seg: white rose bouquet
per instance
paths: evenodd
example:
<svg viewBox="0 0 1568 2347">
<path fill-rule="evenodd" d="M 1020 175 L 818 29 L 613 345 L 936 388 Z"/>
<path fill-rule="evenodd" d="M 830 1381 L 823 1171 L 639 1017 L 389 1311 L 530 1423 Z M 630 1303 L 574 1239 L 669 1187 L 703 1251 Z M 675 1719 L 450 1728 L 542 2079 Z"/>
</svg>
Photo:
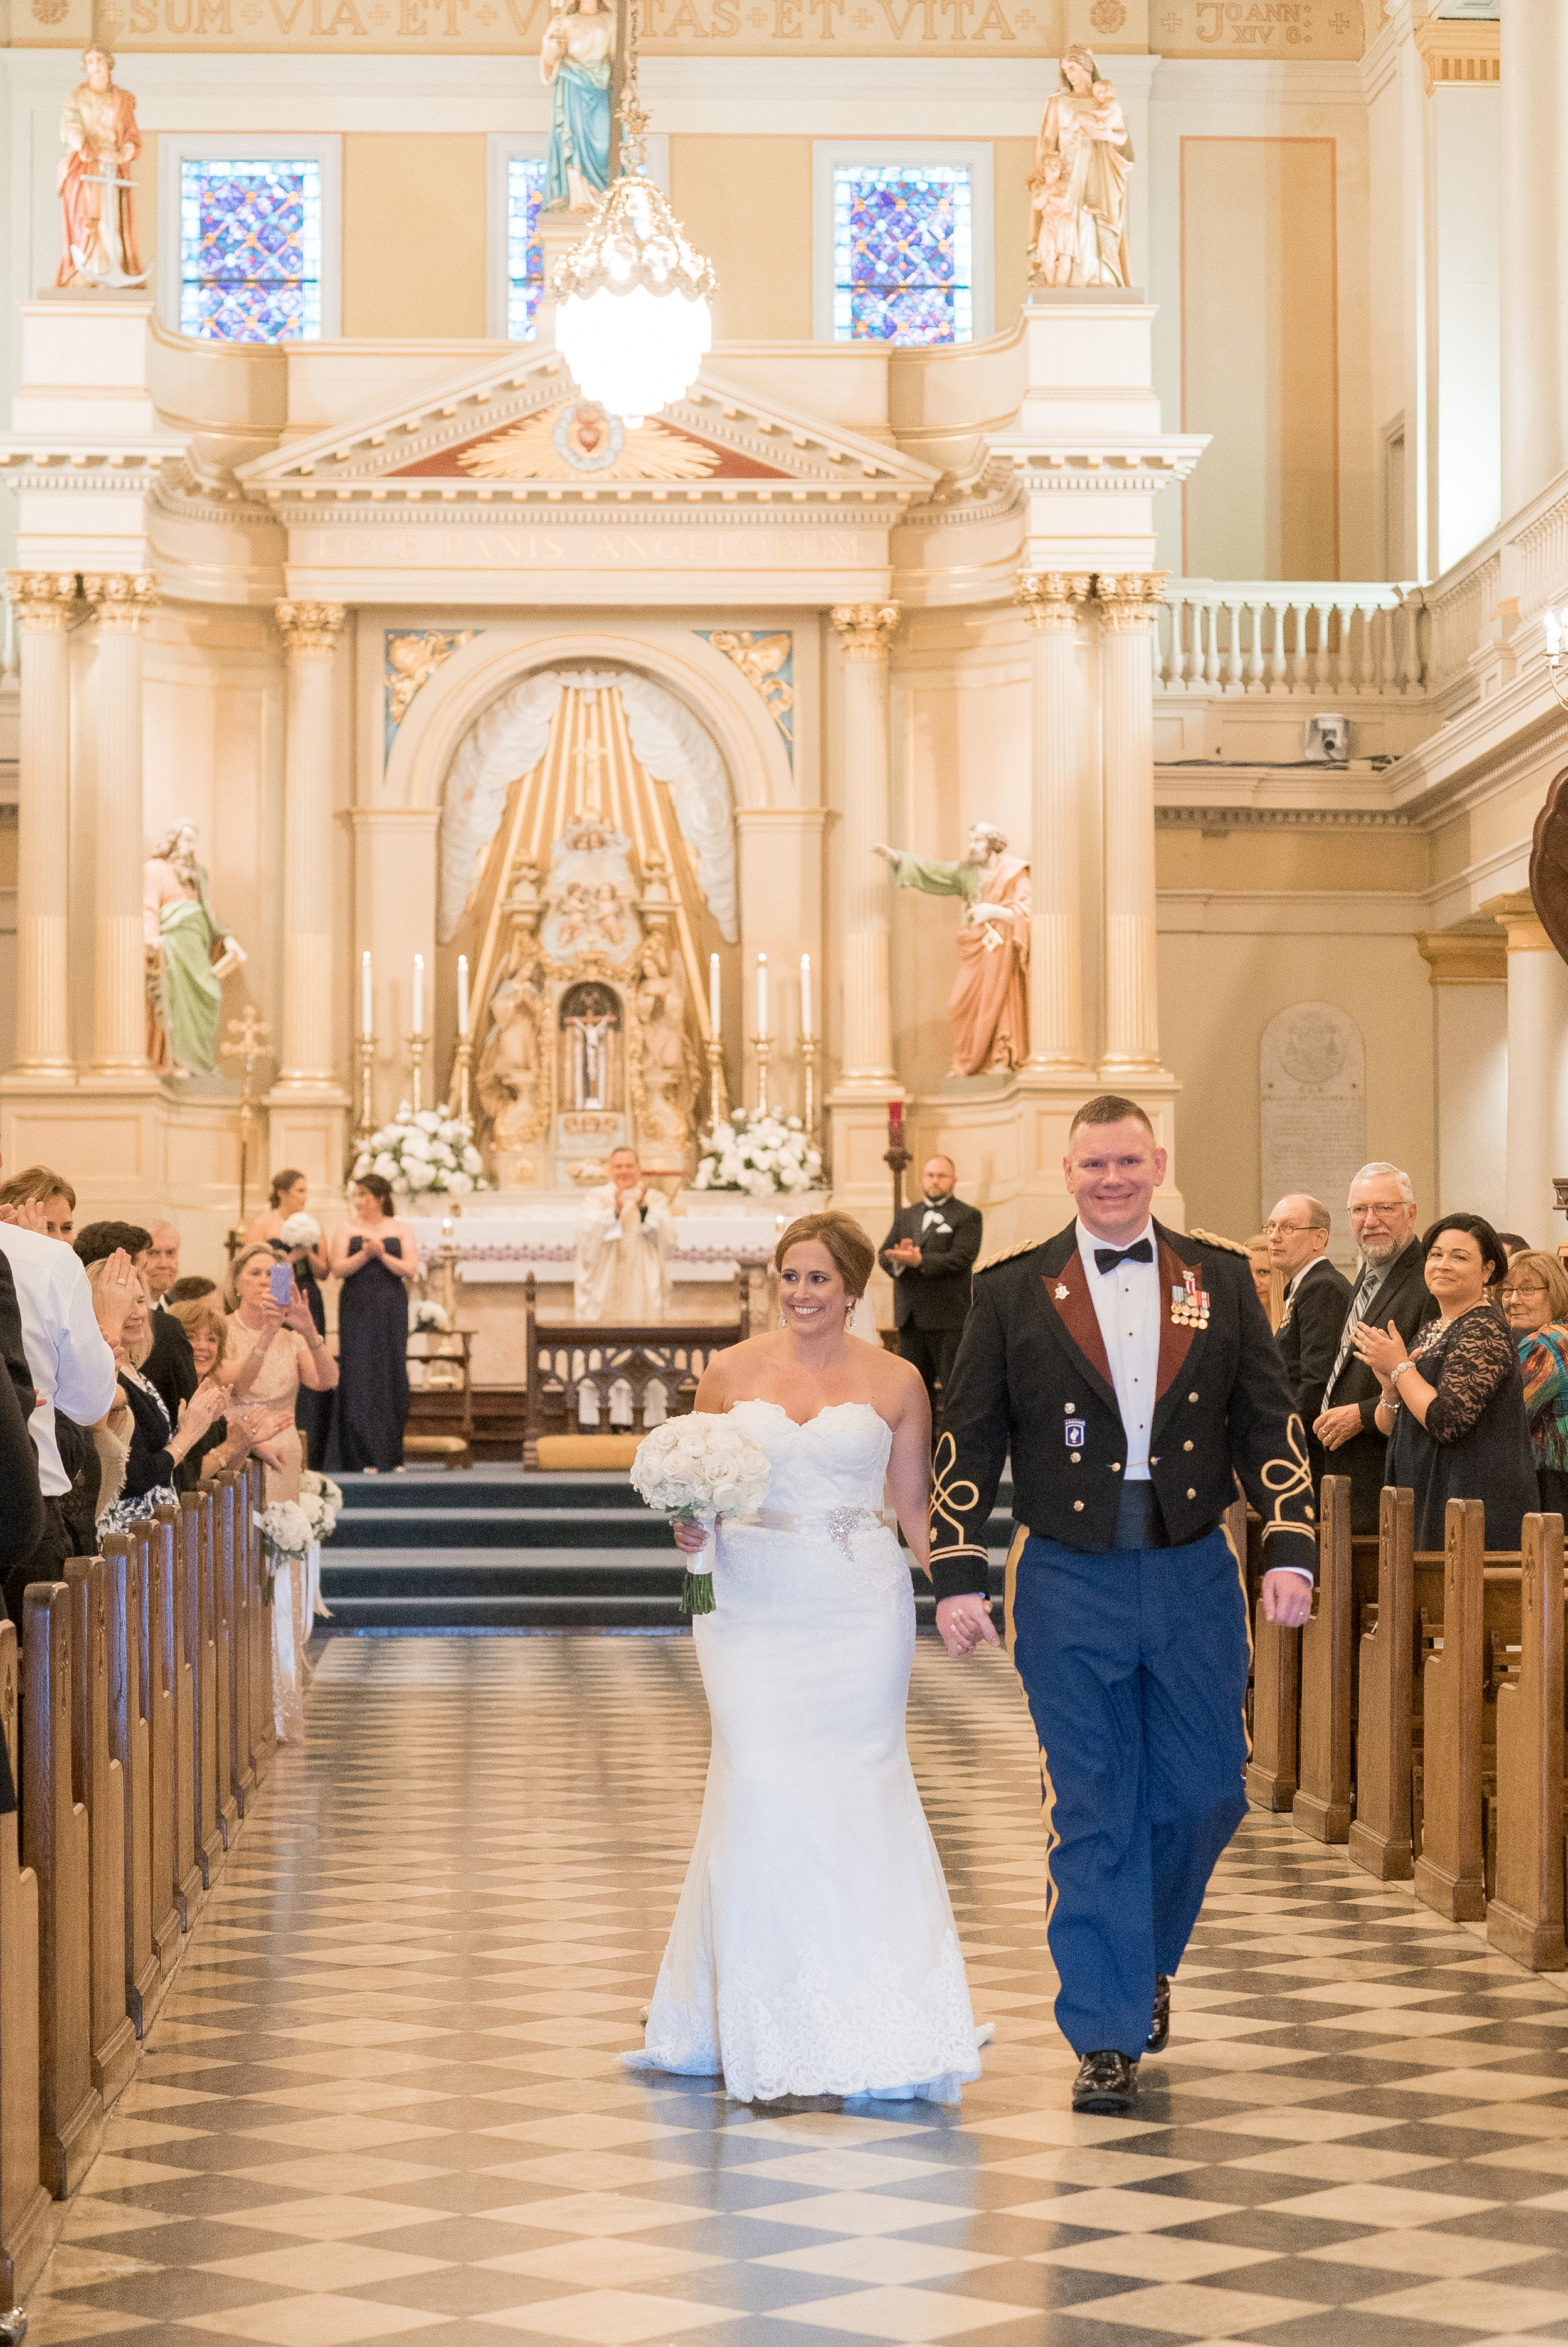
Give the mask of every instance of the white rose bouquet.
<svg viewBox="0 0 1568 2347">
<path fill-rule="evenodd" d="M 253 1520 L 262 1537 L 266 1578 L 265 1603 L 272 1604 L 273 1583 L 281 1561 L 304 1557 L 313 1535 L 310 1518 L 303 1507 L 294 1501 L 282 1501 L 272 1502 Z"/>
<path fill-rule="evenodd" d="M 305 1471 L 302 1475 L 298 1507 L 310 1523 L 310 1539 L 319 1542 L 331 1539 L 343 1506 L 343 1491 L 336 1482 L 314 1471 Z"/>
<path fill-rule="evenodd" d="M 745 1515 L 761 1504 L 771 1484 L 771 1468 L 765 1450 L 723 1415 L 693 1412 L 670 1419 L 646 1435 L 639 1446 L 630 1474 L 632 1486 L 651 1507 L 669 1512 L 675 1522 L 699 1522 L 711 1528 L 719 1514 Z M 712 1574 L 687 1573 L 682 1607 L 692 1614 L 714 1611 Z"/>
</svg>

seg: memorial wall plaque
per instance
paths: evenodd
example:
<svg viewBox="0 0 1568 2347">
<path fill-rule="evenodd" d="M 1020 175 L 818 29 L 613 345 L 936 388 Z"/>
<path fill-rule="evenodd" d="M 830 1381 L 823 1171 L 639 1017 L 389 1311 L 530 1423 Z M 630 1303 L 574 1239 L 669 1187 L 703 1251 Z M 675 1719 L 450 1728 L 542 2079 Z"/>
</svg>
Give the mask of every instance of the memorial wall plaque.
<svg viewBox="0 0 1568 2347">
<path fill-rule="evenodd" d="M 1346 1204 L 1349 1182 L 1367 1160 L 1364 1050 L 1359 1029 L 1348 1015 L 1327 1003 L 1307 1002 L 1287 1007 L 1267 1024 L 1260 1043 L 1261 1171 L 1261 1223 L 1282 1196 L 1294 1193 L 1312 1194 L 1330 1209 L 1334 1220 L 1329 1256 L 1343 1266 L 1353 1265 L 1357 1255 Z"/>
</svg>

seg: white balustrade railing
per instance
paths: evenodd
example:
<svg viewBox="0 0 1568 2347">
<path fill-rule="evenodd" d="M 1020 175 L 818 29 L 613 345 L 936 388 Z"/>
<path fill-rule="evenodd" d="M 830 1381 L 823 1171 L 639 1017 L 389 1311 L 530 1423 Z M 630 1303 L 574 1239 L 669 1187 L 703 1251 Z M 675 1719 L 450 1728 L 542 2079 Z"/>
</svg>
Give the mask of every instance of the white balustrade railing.
<svg viewBox="0 0 1568 2347">
<path fill-rule="evenodd" d="M 1424 659 L 1419 593 L 1399 585 L 1379 583 L 1229 581 L 1175 579 L 1169 581 L 1153 633 L 1153 664 L 1156 691 L 1229 694 L 1308 693 L 1340 700 L 1356 695 L 1407 695 L 1424 687 Z"/>
</svg>

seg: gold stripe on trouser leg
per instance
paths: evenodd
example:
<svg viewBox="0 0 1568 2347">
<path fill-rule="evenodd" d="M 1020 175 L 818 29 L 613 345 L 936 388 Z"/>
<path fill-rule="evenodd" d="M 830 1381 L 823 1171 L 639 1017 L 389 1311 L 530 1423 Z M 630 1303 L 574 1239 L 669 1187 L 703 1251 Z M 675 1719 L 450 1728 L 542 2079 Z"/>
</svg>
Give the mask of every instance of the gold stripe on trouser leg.
<svg viewBox="0 0 1568 2347">
<path fill-rule="evenodd" d="M 1004 1594 L 1004 1644 L 1009 1659 L 1013 1658 L 1015 1642 L 1014 1606 L 1018 1564 L 1030 1534 L 1028 1526 L 1019 1525 L 1016 1530 L 1006 1559 Z"/>
<path fill-rule="evenodd" d="M 1248 1670 L 1242 1700 L 1242 1721 L 1247 1762 L 1253 1758 L 1253 1739 L 1246 1716 L 1246 1689 L 1254 1685 L 1255 1674 L 1255 1650 L 1250 1605 L 1248 1600 L 1245 1555 L 1238 1553 L 1231 1530 L 1227 1514 L 1221 1519 L 1220 1529 L 1233 1557 L 1240 1587 L 1248 1648 Z"/>
<path fill-rule="evenodd" d="M 1058 1896 L 1050 1860 L 1061 1841 L 1054 1826 L 1055 1790 L 1044 1746 L 1038 1745 L 1042 1805 L 1042 1824 L 1046 1838 L 1047 1902 L 1045 1922 L 1048 1931 Z M 1004 1640 L 1008 1655 L 1016 1663 L 1015 1601 L 1019 1563 L 1030 1533 L 1028 1525 L 1017 1526 L 1005 1563 Z M 1027 1696 L 1020 1680 L 1020 1691 L 1027 1705 Z"/>
</svg>

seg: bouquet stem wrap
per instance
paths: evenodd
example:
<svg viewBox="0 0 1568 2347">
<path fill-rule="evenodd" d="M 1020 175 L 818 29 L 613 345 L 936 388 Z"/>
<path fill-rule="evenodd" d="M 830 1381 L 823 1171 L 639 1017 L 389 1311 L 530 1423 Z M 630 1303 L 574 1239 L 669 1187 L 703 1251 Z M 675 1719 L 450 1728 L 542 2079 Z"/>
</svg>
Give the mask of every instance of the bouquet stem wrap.
<svg viewBox="0 0 1568 2347">
<path fill-rule="evenodd" d="M 771 1469 L 765 1450 L 721 1413 L 694 1412 L 670 1419 L 643 1438 L 630 1471 L 631 1484 L 649 1505 L 670 1512 L 676 1522 L 702 1522 L 711 1532 L 719 1515 L 744 1516 L 759 1506 L 770 1485 Z M 712 1572 L 686 1570 L 682 1609 L 692 1616 L 716 1611 Z M 693 1558 L 694 1563 L 707 1560 L 707 1547 Z"/>
</svg>

